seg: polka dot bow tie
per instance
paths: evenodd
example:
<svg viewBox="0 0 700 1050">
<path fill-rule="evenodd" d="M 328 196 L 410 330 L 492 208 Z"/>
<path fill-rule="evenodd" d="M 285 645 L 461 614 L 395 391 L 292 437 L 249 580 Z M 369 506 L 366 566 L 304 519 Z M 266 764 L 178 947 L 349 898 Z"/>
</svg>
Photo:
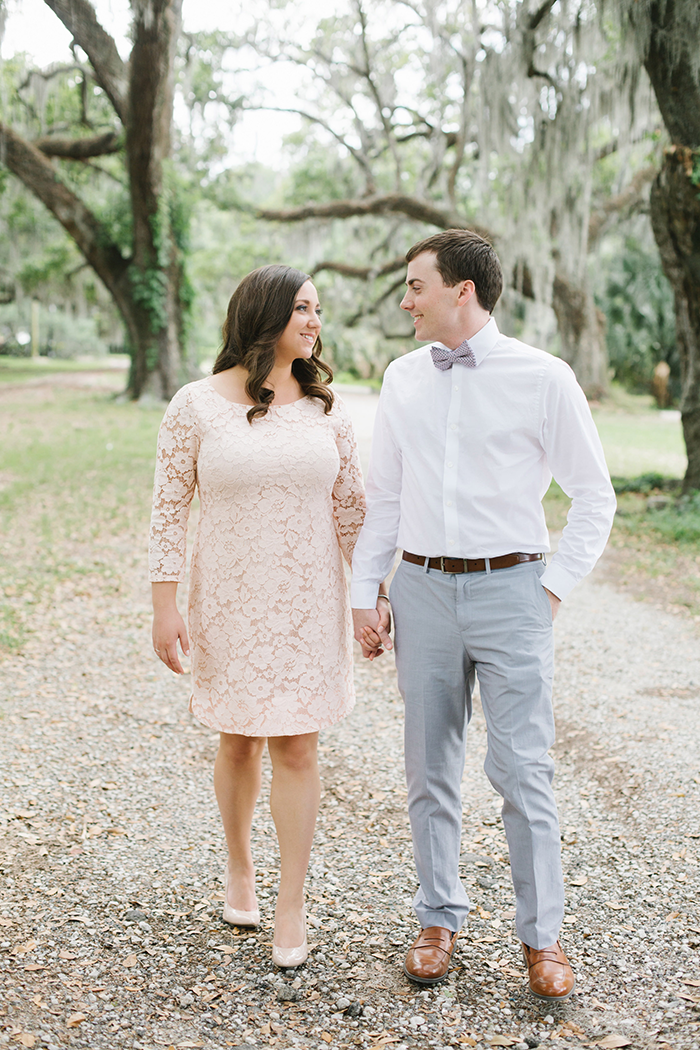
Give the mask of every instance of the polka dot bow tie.
<svg viewBox="0 0 700 1050">
<path fill-rule="evenodd" d="M 476 360 L 473 352 L 466 339 L 456 350 L 450 351 L 441 346 L 433 345 L 430 350 L 433 363 L 438 370 L 448 370 L 452 368 L 453 364 L 457 363 L 471 368 L 476 367 Z"/>
</svg>

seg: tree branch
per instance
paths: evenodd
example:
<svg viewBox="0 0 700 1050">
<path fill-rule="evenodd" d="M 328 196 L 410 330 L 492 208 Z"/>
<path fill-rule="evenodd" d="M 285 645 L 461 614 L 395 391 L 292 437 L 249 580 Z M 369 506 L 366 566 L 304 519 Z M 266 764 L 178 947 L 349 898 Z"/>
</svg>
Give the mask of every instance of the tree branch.
<svg viewBox="0 0 700 1050">
<path fill-rule="evenodd" d="M 268 209 L 255 209 L 254 214 L 261 219 L 278 222 L 296 222 L 311 218 L 344 218 L 393 213 L 401 214 L 407 217 L 442 229 L 455 228 L 472 230 L 491 241 L 493 237 L 489 231 L 468 221 L 458 214 L 440 209 L 427 202 L 415 198 L 393 194 L 358 200 L 338 200 L 320 204 L 312 204 L 298 208 L 274 210 Z"/>
<path fill-rule="evenodd" d="M 543 0 L 543 2 L 538 10 L 532 14 L 528 22 L 528 27 L 531 32 L 534 32 L 539 26 L 544 19 L 551 10 L 557 0 Z"/>
<path fill-rule="evenodd" d="M 652 165 L 639 170 L 622 192 L 605 200 L 600 207 L 591 213 L 588 230 L 588 240 L 589 248 L 595 245 L 601 234 L 606 222 L 610 216 L 633 206 L 641 201 L 643 191 L 656 177 L 658 169 Z"/>
<path fill-rule="evenodd" d="M 123 148 L 122 136 L 110 131 L 94 137 L 75 139 L 67 139 L 49 136 L 35 140 L 33 146 L 47 156 L 52 156 L 76 160 L 83 160 L 93 157 L 120 152 Z"/>
<path fill-rule="evenodd" d="M 126 123 L 126 103 L 128 90 L 127 71 L 111 35 L 104 30 L 97 20 L 95 11 L 89 0 L 44 0 L 72 35 L 75 41 L 86 53 L 94 70 L 97 81 L 106 93 L 122 123 Z"/>
<path fill-rule="evenodd" d="M 322 271 L 329 271 L 338 273 L 344 276 L 367 280 L 374 279 L 397 271 L 406 266 L 405 256 L 400 256 L 379 267 L 359 267 L 332 261 L 323 261 L 315 266 L 312 271 L 312 277 Z"/>
<path fill-rule="evenodd" d="M 0 161 L 21 180 L 28 189 L 43 202 L 70 235 L 85 258 L 118 302 L 120 295 L 120 280 L 128 266 L 128 262 L 110 239 L 106 230 L 94 215 L 74 193 L 61 182 L 53 166 L 35 146 L 23 139 L 10 128 L 0 123 Z"/>
</svg>

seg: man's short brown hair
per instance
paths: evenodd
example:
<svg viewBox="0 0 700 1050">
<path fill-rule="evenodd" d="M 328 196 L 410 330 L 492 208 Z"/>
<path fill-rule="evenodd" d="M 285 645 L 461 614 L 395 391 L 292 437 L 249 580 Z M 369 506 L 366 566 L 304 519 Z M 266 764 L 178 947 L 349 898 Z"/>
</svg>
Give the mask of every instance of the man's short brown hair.
<svg viewBox="0 0 700 1050">
<path fill-rule="evenodd" d="M 419 255 L 427 252 L 436 254 L 436 266 L 445 285 L 451 287 L 465 280 L 473 281 L 478 302 L 481 307 L 491 314 L 502 291 L 503 283 L 502 271 L 498 257 L 490 243 L 479 235 L 469 230 L 450 229 L 431 236 L 411 247 L 405 257 L 409 263 Z"/>
</svg>

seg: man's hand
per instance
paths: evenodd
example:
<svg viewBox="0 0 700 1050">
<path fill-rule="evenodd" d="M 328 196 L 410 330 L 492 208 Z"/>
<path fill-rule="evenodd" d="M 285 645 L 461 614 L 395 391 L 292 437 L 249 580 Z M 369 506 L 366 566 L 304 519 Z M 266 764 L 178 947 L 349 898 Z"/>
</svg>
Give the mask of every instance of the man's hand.
<svg viewBox="0 0 700 1050">
<path fill-rule="evenodd" d="M 552 613 L 552 622 L 555 619 L 560 605 L 561 605 L 561 599 L 559 598 L 552 592 L 546 588 L 544 588 L 550 602 Z"/>
<path fill-rule="evenodd" d="M 353 609 L 354 638 L 361 644 L 363 656 L 371 660 L 383 653 L 385 649 L 390 650 L 394 647 L 389 634 L 391 623 L 390 607 L 387 601 L 379 598 L 376 609 Z"/>
</svg>

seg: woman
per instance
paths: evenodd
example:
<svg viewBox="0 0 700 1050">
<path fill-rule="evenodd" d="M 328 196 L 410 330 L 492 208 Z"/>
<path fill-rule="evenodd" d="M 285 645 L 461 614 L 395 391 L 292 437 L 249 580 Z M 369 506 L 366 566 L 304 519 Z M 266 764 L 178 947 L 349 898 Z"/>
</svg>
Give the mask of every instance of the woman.
<svg viewBox="0 0 700 1050">
<path fill-rule="evenodd" d="M 177 584 L 184 579 L 187 518 L 195 487 L 199 490 L 201 509 L 191 564 L 189 596 L 193 689 L 189 708 L 201 722 L 221 733 L 213 780 L 228 847 L 223 920 L 235 925 L 260 924 L 250 840 L 253 812 L 260 788 L 262 755 L 266 738 L 273 771 L 270 805 L 279 841 L 281 864 L 272 957 L 278 966 L 299 966 L 308 957 L 303 891 L 320 797 L 317 751 L 318 731 L 342 719 L 353 707 L 350 619 L 342 556 L 349 562 L 364 514 L 364 495 L 352 427 L 345 409 L 328 387 L 333 373 L 320 359 L 321 314 L 316 289 L 306 273 L 275 264 L 247 274 L 231 297 L 223 330 L 223 346 L 210 377 L 185 386 L 174 396 L 160 428 L 151 531 L 150 561 L 154 611 L 153 640 L 155 651 L 170 670 L 183 674 L 176 645 L 189 655 L 188 633 L 176 605 Z M 379 602 L 386 623 L 386 604 Z"/>
</svg>

